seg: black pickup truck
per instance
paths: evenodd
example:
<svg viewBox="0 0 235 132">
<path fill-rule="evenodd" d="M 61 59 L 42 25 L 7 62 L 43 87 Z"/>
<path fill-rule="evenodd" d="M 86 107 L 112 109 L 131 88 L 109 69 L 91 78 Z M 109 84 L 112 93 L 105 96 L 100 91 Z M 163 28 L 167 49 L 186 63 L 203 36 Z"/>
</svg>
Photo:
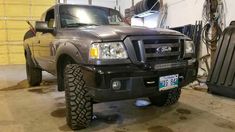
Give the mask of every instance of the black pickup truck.
<svg viewBox="0 0 235 132">
<path fill-rule="evenodd" d="M 40 85 L 42 78 L 42 71 L 46 71 L 57 76 L 58 88 L 59 91 L 65 91 L 66 103 L 67 124 L 73 129 L 80 129 L 88 127 L 92 119 L 93 113 L 93 103 L 137 98 L 142 97 L 148 97 L 153 104 L 159 106 L 171 105 L 177 102 L 181 93 L 181 87 L 186 85 L 195 80 L 197 73 L 198 63 L 195 57 L 194 44 L 188 37 L 178 32 L 164 29 L 150 29 L 143 27 L 132 27 L 125 23 L 119 12 L 113 9 L 95 6 L 61 4 L 57 4 L 46 11 L 42 16 L 40 21 L 36 21 L 35 27 L 27 32 L 24 37 L 24 46 L 26 62 L 27 79 L 31 86 L 35 86 Z"/>
</svg>

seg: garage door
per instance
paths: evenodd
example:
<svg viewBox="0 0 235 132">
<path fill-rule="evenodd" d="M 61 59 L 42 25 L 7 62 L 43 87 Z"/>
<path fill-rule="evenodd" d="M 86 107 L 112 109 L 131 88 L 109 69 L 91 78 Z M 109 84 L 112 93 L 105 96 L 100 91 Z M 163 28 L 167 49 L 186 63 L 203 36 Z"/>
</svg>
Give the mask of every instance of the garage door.
<svg viewBox="0 0 235 132">
<path fill-rule="evenodd" d="M 25 32 L 29 29 L 26 20 L 30 20 L 33 24 L 36 20 L 40 19 L 40 15 L 48 8 L 52 5 L 54 5 L 56 0 L 0 0 L 0 65 L 15 64 L 22 64 L 25 62 L 24 58 L 22 40 Z"/>
</svg>

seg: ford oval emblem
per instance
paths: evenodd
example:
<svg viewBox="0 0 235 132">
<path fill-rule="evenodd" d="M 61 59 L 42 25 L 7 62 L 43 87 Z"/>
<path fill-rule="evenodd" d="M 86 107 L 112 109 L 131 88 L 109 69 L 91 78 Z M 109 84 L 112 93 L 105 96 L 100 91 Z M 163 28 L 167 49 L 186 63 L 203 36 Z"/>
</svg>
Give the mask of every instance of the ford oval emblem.
<svg viewBox="0 0 235 132">
<path fill-rule="evenodd" d="M 156 50 L 156 53 L 160 54 L 158 53 L 171 52 L 172 50 L 172 48 L 168 46 L 160 46 L 162 47 L 158 47 Z"/>
</svg>

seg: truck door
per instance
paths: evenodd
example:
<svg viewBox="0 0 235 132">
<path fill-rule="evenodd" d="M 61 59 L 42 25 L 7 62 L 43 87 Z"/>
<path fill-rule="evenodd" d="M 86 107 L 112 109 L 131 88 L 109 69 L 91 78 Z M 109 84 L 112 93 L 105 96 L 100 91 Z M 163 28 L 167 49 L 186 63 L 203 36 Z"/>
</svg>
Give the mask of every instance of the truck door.
<svg viewBox="0 0 235 132">
<path fill-rule="evenodd" d="M 35 47 L 35 52 L 37 52 L 36 55 L 37 55 L 36 58 L 40 66 L 45 70 L 49 72 L 54 73 L 55 65 L 55 49 L 53 44 L 53 40 L 55 39 L 54 33 L 52 32 L 43 32 L 45 33 L 41 33 L 37 34 L 37 43 Z M 45 17 L 45 21 L 48 25 L 49 28 L 56 28 L 55 21 L 55 16 L 54 9 L 49 9 L 51 10 L 48 10 Z"/>
</svg>

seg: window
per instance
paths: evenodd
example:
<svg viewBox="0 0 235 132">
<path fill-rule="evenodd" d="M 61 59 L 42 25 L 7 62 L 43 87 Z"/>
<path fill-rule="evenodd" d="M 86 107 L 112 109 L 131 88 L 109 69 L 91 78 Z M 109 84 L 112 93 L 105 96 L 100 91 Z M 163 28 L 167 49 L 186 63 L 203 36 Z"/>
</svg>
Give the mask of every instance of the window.
<svg viewBox="0 0 235 132">
<path fill-rule="evenodd" d="M 122 17 L 121 17 L 119 12 L 115 10 L 107 8 L 91 6 L 86 6 L 68 5 L 61 5 L 60 8 L 60 16 L 61 26 L 62 28 L 75 27 L 90 25 L 119 25 L 123 23 Z"/>
<path fill-rule="evenodd" d="M 52 10 L 49 10 L 46 14 L 45 22 L 47 22 L 49 28 L 54 28 L 55 26 L 55 19 L 54 15 L 55 17 L 54 9 L 50 9 Z"/>
</svg>

